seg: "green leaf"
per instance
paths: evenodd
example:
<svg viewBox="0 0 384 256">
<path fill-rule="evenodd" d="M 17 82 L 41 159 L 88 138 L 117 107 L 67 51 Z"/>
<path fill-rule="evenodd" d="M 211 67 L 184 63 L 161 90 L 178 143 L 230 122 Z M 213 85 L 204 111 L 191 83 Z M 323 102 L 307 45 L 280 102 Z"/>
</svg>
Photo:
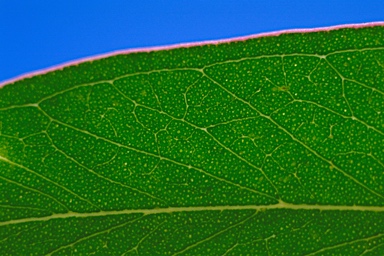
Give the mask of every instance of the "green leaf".
<svg viewBox="0 0 384 256">
<path fill-rule="evenodd" d="M 326 31 L 287 33 L 222 43 L 116 55 L 70 66 L 7 84 L 0 89 L 0 255 L 305 255 L 384 255 L 384 25 L 340 28 Z"/>
</svg>

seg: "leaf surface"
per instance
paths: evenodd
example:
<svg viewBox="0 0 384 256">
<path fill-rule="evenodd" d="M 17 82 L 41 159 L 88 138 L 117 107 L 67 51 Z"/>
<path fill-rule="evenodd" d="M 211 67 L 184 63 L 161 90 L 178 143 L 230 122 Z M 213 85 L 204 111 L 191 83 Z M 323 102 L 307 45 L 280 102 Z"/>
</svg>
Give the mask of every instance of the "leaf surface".
<svg viewBox="0 0 384 256">
<path fill-rule="evenodd" d="M 224 43 L 116 55 L 63 68 L 5 85 L 0 91 L 0 255 L 283 255 L 384 255 L 384 26 L 357 27 L 307 33 L 289 33 Z"/>
</svg>

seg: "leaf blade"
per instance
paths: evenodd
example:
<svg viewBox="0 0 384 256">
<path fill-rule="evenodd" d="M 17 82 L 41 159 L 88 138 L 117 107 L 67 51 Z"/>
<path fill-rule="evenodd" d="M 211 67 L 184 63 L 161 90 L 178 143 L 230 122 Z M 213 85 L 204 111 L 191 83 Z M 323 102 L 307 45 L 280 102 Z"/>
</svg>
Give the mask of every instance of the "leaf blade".
<svg viewBox="0 0 384 256">
<path fill-rule="evenodd" d="M 115 56 L 69 67 L 7 85 L 0 89 L 1 133 L 0 168 L 4 194 L 1 201 L 1 248 L 5 254 L 138 254 L 236 254 L 247 252 L 254 254 L 289 255 L 336 253 L 355 255 L 380 253 L 383 249 L 384 160 L 383 73 L 384 31 L 382 26 L 347 28 L 323 32 L 283 34 L 276 37 L 264 37 L 229 43 Z"/>
</svg>

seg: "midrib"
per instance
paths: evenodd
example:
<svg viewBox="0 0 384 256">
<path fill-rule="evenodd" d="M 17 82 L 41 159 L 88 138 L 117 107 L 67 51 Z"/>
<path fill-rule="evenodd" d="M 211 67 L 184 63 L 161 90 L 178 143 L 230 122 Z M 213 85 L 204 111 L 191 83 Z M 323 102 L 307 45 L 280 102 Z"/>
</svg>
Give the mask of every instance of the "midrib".
<svg viewBox="0 0 384 256">
<path fill-rule="evenodd" d="M 277 204 L 269 205 L 237 205 L 215 206 L 205 206 L 183 207 L 153 208 L 155 209 L 136 209 L 112 211 L 104 211 L 87 213 L 67 212 L 69 213 L 54 214 L 49 216 L 43 217 L 26 218 L 1 222 L 0 226 L 4 226 L 14 224 L 33 222 L 47 221 L 55 219 L 76 218 L 80 218 L 105 216 L 140 213 L 146 215 L 166 213 L 188 212 L 201 211 L 213 211 L 236 210 L 253 210 L 257 211 L 279 209 L 302 210 L 338 211 L 361 211 L 380 212 L 384 212 L 384 206 L 359 206 L 355 205 L 349 206 L 325 205 L 292 204 L 281 201 Z"/>
</svg>

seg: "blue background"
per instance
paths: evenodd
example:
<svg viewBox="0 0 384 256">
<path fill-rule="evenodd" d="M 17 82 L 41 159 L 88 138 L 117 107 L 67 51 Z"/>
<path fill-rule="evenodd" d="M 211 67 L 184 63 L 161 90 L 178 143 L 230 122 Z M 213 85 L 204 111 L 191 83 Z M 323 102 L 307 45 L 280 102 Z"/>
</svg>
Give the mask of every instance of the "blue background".
<svg viewBox="0 0 384 256">
<path fill-rule="evenodd" d="M 384 1 L 292 1 L 248 1 L 236 0 L 232 1 L 184 0 L 166 1 L 157 0 L 149 1 L 135 1 L 131 0 L 115 1 L 48 0 L 44 1 L 12 0 L 0 0 L 0 82 L 24 73 L 37 70 L 80 58 L 122 49 L 141 47 L 166 45 L 185 42 L 193 42 L 205 40 L 221 39 L 292 28 L 310 28 L 344 24 L 378 21 L 384 21 Z"/>
</svg>

